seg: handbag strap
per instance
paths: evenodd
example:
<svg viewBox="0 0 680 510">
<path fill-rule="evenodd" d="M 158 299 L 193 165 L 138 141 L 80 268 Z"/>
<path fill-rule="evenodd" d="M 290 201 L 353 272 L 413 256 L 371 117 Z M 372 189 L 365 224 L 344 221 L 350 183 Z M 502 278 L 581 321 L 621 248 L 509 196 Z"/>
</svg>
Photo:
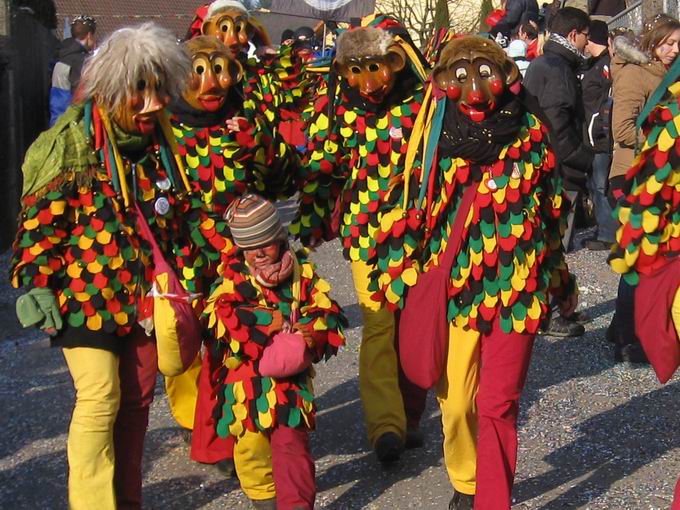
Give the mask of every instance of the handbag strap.
<svg viewBox="0 0 680 510">
<path fill-rule="evenodd" d="M 465 189 L 457 212 L 454 221 L 440 265 L 439 266 L 449 272 L 458 253 L 462 242 L 463 229 L 474 199 L 476 195 L 477 189 L 475 185 L 471 184 Z"/>
<path fill-rule="evenodd" d="M 140 236 L 144 239 L 151 245 L 154 262 L 154 264 L 157 268 L 162 262 L 166 261 L 152 231 L 136 200 L 135 199 L 134 205 L 137 216 L 139 231 Z"/>
</svg>

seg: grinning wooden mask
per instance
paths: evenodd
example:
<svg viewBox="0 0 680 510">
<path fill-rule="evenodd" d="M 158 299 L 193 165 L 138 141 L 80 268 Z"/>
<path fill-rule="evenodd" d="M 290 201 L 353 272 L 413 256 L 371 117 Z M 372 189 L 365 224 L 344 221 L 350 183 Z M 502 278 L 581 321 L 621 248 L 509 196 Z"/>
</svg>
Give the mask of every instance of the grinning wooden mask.
<svg viewBox="0 0 680 510">
<path fill-rule="evenodd" d="M 520 74 L 516 65 L 497 44 L 490 40 L 476 36 L 468 36 L 450 41 L 442 52 L 439 61 L 432 72 L 432 79 L 435 85 L 445 93 L 449 100 L 455 103 L 461 112 L 475 122 L 482 122 L 496 109 L 499 100 L 506 90 L 518 81 Z"/>
</svg>

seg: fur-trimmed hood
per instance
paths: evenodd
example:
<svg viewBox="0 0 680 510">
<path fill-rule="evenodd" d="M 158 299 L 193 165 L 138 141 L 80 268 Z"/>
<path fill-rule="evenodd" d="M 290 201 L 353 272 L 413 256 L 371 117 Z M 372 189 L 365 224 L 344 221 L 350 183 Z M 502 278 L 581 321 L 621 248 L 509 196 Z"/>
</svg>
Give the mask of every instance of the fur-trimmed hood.
<svg viewBox="0 0 680 510">
<path fill-rule="evenodd" d="M 630 39 L 624 36 L 617 36 L 613 42 L 613 46 L 616 58 L 624 63 L 628 63 L 640 65 L 648 64 L 651 60 L 649 56 L 645 53 Z"/>
</svg>

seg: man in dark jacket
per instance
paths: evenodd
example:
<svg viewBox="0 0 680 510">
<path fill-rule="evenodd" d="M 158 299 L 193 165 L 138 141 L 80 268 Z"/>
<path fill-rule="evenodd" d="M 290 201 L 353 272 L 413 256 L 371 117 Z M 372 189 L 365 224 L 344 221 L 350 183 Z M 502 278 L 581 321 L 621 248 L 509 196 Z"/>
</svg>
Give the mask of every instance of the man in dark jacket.
<svg viewBox="0 0 680 510">
<path fill-rule="evenodd" d="M 527 70 L 524 83 L 527 92 L 535 97 L 549 125 L 551 143 L 557 158 L 557 167 L 562 175 L 567 196 L 572 204 L 568 219 L 568 226 L 563 238 L 564 248 L 568 251 L 572 242 L 575 205 L 578 201 L 580 191 L 585 191 L 594 155 L 593 149 L 583 142 L 583 133 L 585 116 L 578 73 L 584 59 L 583 52 L 588 42 L 590 20 L 586 13 L 576 8 L 566 7 L 557 11 L 549 20 L 550 37 L 544 46 L 544 54 L 533 60 Z M 545 332 L 557 336 L 577 336 L 584 333 L 584 327 L 570 318 L 554 316 Z"/>
<path fill-rule="evenodd" d="M 71 37 L 62 41 L 59 53 L 59 59 L 53 70 L 49 101 L 50 107 L 50 127 L 54 124 L 59 116 L 64 112 L 71 102 L 72 96 L 77 86 L 85 58 L 92 52 L 96 44 L 95 36 L 96 26 L 96 21 L 88 16 L 77 16 L 71 23 Z"/>
<path fill-rule="evenodd" d="M 608 250 L 615 241 L 616 230 L 618 225 L 612 216 L 612 208 L 607 198 L 608 177 L 612 158 L 611 113 L 612 109 L 609 37 L 607 23 L 595 19 L 590 25 L 590 37 L 585 51 L 592 57 L 583 72 L 582 83 L 583 103 L 586 116 L 585 142 L 595 151 L 592 167 L 592 173 L 587 184 L 593 204 L 594 213 L 598 228 L 596 238 L 585 242 L 586 247 L 591 250 Z"/>
</svg>

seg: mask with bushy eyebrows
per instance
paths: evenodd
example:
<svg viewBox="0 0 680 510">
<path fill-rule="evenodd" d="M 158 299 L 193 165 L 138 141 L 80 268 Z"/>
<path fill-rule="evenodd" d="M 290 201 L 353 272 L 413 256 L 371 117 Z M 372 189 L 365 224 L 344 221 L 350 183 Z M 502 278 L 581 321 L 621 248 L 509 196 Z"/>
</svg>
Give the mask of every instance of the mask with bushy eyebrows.
<svg viewBox="0 0 680 510">
<path fill-rule="evenodd" d="M 371 27 L 363 27 L 343 33 L 338 39 L 334 67 L 338 74 L 344 78 L 351 87 L 355 88 L 364 99 L 375 104 L 380 104 L 394 87 L 399 72 L 403 70 L 406 64 L 406 56 L 404 51 L 395 43 L 391 34 L 384 30 Z"/>
</svg>

